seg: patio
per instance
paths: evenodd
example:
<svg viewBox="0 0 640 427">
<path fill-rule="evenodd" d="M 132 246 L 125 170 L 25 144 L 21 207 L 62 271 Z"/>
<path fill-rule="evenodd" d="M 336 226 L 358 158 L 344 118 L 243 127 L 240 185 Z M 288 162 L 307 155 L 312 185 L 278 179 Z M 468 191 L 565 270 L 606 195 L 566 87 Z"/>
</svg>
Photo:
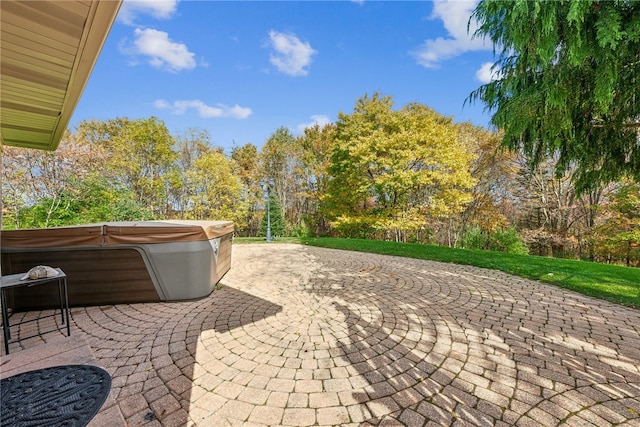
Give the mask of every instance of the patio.
<svg viewBox="0 0 640 427">
<path fill-rule="evenodd" d="M 579 295 L 565 290 L 497 272 L 472 267 L 287 244 L 234 244 L 231 269 L 211 296 L 196 301 L 72 308 L 71 338 L 57 332 L 10 345 L 11 354 L 1 358 L 2 377 L 24 370 L 64 363 L 93 363 L 105 368 L 112 376 L 112 390 L 105 406 L 89 426 L 112 425 L 186 426 L 265 425 L 388 425 L 577 426 L 640 425 L 640 311 Z M 47 331 L 57 316 L 16 329 L 15 334 L 31 335 L 35 326 Z M 12 322 L 37 313 L 15 313 Z"/>
</svg>

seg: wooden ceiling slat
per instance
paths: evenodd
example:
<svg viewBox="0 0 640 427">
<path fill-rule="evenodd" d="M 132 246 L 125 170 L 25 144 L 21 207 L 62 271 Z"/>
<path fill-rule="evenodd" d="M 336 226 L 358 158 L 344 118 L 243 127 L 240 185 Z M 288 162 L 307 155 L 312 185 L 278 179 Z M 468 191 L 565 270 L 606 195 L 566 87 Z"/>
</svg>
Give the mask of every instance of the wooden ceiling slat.
<svg viewBox="0 0 640 427">
<path fill-rule="evenodd" d="M 58 96 L 56 97 L 45 95 L 40 96 L 37 94 L 31 93 L 25 94 L 24 91 L 17 90 L 13 88 L 8 88 L 4 84 L 0 93 L 0 98 L 7 101 L 16 102 L 34 105 L 42 104 L 46 108 L 58 108 L 62 103 L 63 97 Z"/>
<path fill-rule="evenodd" d="M 31 132 L 45 134 L 49 135 L 51 134 L 51 130 L 47 128 L 39 128 L 31 126 L 30 126 L 7 125 L 9 124 L 0 126 L 3 129 L 8 129 L 16 131 Z"/>
<path fill-rule="evenodd" d="M 51 128 L 56 124 L 58 118 L 40 115 L 32 113 L 26 113 L 19 111 L 4 109 L 1 111 L 10 119 L 0 125 L 1 127 L 10 126 L 19 126 L 40 128 L 44 129 Z"/>
<path fill-rule="evenodd" d="M 55 2 L 43 1 L 25 1 L 3 0 L 3 15 L 6 13 L 15 18 L 21 18 L 31 22 L 31 26 L 37 25 L 47 29 L 52 30 L 68 37 L 72 40 L 76 40 L 80 38 L 86 21 L 86 14 L 84 17 L 60 8 Z"/>
<path fill-rule="evenodd" d="M 90 6 L 90 2 L 72 1 L 65 0 L 61 1 L 57 1 L 55 2 L 59 7 L 77 15 L 82 16 L 87 16 Z"/>
<path fill-rule="evenodd" d="M 10 45 L 15 45 L 17 49 L 21 49 L 50 54 L 56 56 L 65 61 L 73 62 L 77 53 L 76 47 L 61 42 L 55 39 L 42 34 L 36 33 L 9 23 L 2 21 L 2 38 L 0 42 L 3 48 Z"/>
<path fill-rule="evenodd" d="M 10 146 L 20 147 L 32 149 L 37 149 L 46 150 L 47 148 L 47 144 L 41 142 L 35 143 L 28 143 L 21 139 L 5 139 L 4 142 L 5 145 Z"/>
<path fill-rule="evenodd" d="M 48 150 L 48 144 L 42 143 L 29 143 L 22 139 L 3 139 L 4 145 L 11 146 L 27 148 L 31 149 L 35 149 Z"/>
<path fill-rule="evenodd" d="M 7 64 L 28 69 L 38 73 L 50 75 L 50 76 L 62 79 L 68 79 L 71 72 L 71 67 L 66 67 L 26 55 L 20 52 L 16 52 L 9 49 L 3 49 L 3 66 Z"/>
<path fill-rule="evenodd" d="M 4 136 L 7 132 L 11 132 L 14 139 L 18 138 L 20 134 L 23 134 L 23 138 L 27 138 L 31 134 L 47 135 L 51 138 L 52 130 L 55 126 L 55 121 L 53 124 L 49 121 L 32 121 L 28 123 L 23 122 L 14 124 L 2 124 L 0 128 Z"/>
<path fill-rule="evenodd" d="M 66 89 L 67 85 L 67 81 L 62 78 L 57 78 L 47 74 L 41 73 L 22 67 L 9 64 L 3 63 L 0 72 L 2 76 L 8 76 L 26 81 L 51 87 L 57 89 Z"/>
<path fill-rule="evenodd" d="M 74 25 L 84 26 L 90 7 L 90 3 L 84 3 L 76 1 L 62 0 L 38 0 L 34 1 L 30 1 L 29 7 L 41 13 L 52 16 L 59 20 L 73 22 Z M 14 0 L 22 3 L 24 0 Z"/>
<path fill-rule="evenodd" d="M 14 139 L 18 138 L 21 133 L 25 136 L 32 134 L 38 134 L 42 136 L 46 136 L 50 138 L 52 133 L 51 128 L 52 125 L 48 123 L 36 123 L 32 124 L 28 124 L 25 126 L 15 126 L 15 128 L 8 127 L 7 125 L 3 125 L 0 129 L 3 133 L 11 132 Z"/>
<path fill-rule="evenodd" d="M 37 95 L 43 93 L 55 99 L 63 99 L 66 91 L 59 89 L 55 89 L 45 85 L 39 84 L 32 82 L 25 82 L 24 79 L 18 78 L 14 78 L 10 76 L 6 75 L 2 75 L 2 86 L 5 86 L 26 92 L 31 92 Z"/>
<path fill-rule="evenodd" d="M 51 134 L 36 132 L 21 131 L 3 128 L 3 135 L 6 135 L 6 140 L 20 140 L 20 139 L 28 141 L 31 143 L 42 144 L 47 144 Z"/>
<path fill-rule="evenodd" d="M 31 115 L 30 120 L 18 120 L 19 112 L 15 112 L 14 115 L 17 119 L 9 123 L 4 123 L 0 126 L 3 128 L 9 126 L 20 126 L 28 128 L 31 127 L 39 129 L 51 129 L 52 126 L 55 126 L 55 121 L 51 118 L 43 118 L 40 116 L 35 115 Z"/>
<path fill-rule="evenodd" d="M 3 102 L 7 103 L 7 105 L 20 105 L 22 111 L 34 108 L 39 108 L 45 111 L 60 111 L 60 104 L 42 103 L 37 103 L 36 100 L 31 100 L 4 98 L 3 96 Z"/>
<path fill-rule="evenodd" d="M 62 104 L 61 98 L 56 99 L 52 99 L 44 100 L 40 98 L 32 96 L 21 96 L 19 92 L 12 92 L 3 90 L 1 93 L 1 97 L 3 101 L 8 102 L 12 104 L 17 104 L 29 106 L 40 106 L 45 109 L 53 110 L 57 110 L 59 111 Z"/>
<path fill-rule="evenodd" d="M 60 113 L 55 109 L 49 109 L 36 106 L 30 106 L 22 104 L 2 100 L 0 103 L 0 107 L 4 109 L 18 111 L 28 113 L 32 113 L 52 117 L 57 117 Z"/>
<path fill-rule="evenodd" d="M 52 110 L 60 110 L 62 103 L 59 99 L 52 99 L 42 100 L 36 97 L 31 96 L 27 97 L 25 96 L 21 97 L 15 93 L 2 92 L 2 100 L 3 100 L 12 104 L 17 104 L 31 106 L 40 106 L 45 109 Z"/>
<path fill-rule="evenodd" d="M 19 31 L 27 31 L 44 36 L 48 36 L 57 41 L 77 49 L 79 40 L 69 35 L 54 30 L 46 26 L 40 25 L 25 17 L 5 11 L 4 0 L 2 2 L 3 6 L 1 22 L 3 26 L 10 23 L 22 30 Z"/>
<path fill-rule="evenodd" d="M 3 39 L 1 45 L 2 51 L 4 56 L 6 52 L 13 52 L 42 61 L 68 68 L 72 68 L 75 56 L 72 54 L 67 54 L 61 51 L 48 48 L 42 50 L 42 46 L 34 42 L 25 39 L 21 37 L 10 34 L 3 34 Z"/>
</svg>

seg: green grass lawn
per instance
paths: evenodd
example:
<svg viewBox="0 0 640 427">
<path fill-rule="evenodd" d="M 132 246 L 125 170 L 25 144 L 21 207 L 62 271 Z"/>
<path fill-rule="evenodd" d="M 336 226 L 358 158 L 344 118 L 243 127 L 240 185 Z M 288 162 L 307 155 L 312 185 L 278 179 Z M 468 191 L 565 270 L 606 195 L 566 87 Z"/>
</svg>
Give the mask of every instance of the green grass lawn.
<svg viewBox="0 0 640 427">
<path fill-rule="evenodd" d="M 300 243 L 322 247 L 438 261 L 469 265 L 498 270 L 526 278 L 538 280 L 587 295 L 640 309 L 640 269 L 581 261 L 522 255 L 515 255 L 498 252 L 449 248 L 437 246 L 356 239 L 314 238 L 277 238 L 278 243 Z M 264 238 L 248 239 L 243 238 L 233 240 L 238 243 L 245 242 L 264 242 Z"/>
</svg>

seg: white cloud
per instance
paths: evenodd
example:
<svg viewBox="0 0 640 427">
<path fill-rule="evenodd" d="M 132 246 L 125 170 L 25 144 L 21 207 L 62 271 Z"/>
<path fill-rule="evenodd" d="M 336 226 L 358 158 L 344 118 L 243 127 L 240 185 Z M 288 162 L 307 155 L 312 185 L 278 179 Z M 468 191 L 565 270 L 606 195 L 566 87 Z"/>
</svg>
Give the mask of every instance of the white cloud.
<svg viewBox="0 0 640 427">
<path fill-rule="evenodd" d="M 135 39 L 132 47 L 120 48 L 123 52 L 134 55 L 143 55 L 149 57 L 148 61 L 152 66 L 172 72 L 177 72 L 184 69 L 193 69 L 196 65 L 194 58 L 194 53 L 190 52 L 188 48 L 185 44 L 172 41 L 169 37 L 168 33 L 149 28 L 145 29 L 136 28 L 134 32 Z"/>
<path fill-rule="evenodd" d="M 303 133 L 305 129 L 317 125 L 322 128 L 324 126 L 330 123 L 331 121 L 328 116 L 324 115 L 312 115 L 311 117 L 312 121 L 308 123 L 303 123 L 298 125 L 298 131 Z"/>
<path fill-rule="evenodd" d="M 452 58 L 468 51 L 487 50 L 491 49 L 491 45 L 478 38 L 472 38 L 477 28 L 477 21 L 471 21 L 467 32 L 467 25 L 477 2 L 473 0 L 436 0 L 434 4 L 433 14 L 430 19 L 441 19 L 448 34 L 447 38 L 440 37 L 426 40 L 420 48 L 412 53 L 419 64 L 427 68 L 437 68 L 440 62 Z"/>
<path fill-rule="evenodd" d="M 303 76 L 308 74 L 308 68 L 312 61 L 312 56 L 317 53 L 308 42 L 302 42 L 294 34 L 286 34 L 272 30 L 269 32 L 270 42 L 270 46 L 276 51 L 270 55 L 270 62 L 281 72 L 294 76 Z"/>
<path fill-rule="evenodd" d="M 167 109 L 171 108 L 171 106 L 166 100 L 160 99 L 161 100 L 156 100 L 154 103 L 154 107 L 157 109 Z"/>
<path fill-rule="evenodd" d="M 484 84 L 490 83 L 490 82 L 498 79 L 500 74 L 500 70 L 495 68 L 492 72 L 493 62 L 487 62 L 482 64 L 482 65 L 476 72 L 476 76 L 477 80 Z"/>
<path fill-rule="evenodd" d="M 244 119 L 248 117 L 253 113 L 251 109 L 237 105 L 229 106 L 222 104 L 216 104 L 216 106 L 210 106 L 199 100 L 178 100 L 171 103 L 161 99 L 154 102 L 154 106 L 159 109 L 170 109 L 172 114 L 180 115 L 185 114 L 188 109 L 193 109 L 197 111 L 198 115 L 202 118 L 223 118 Z"/>
<path fill-rule="evenodd" d="M 168 19 L 173 16 L 177 9 L 178 0 L 124 0 L 120 8 L 118 15 L 118 20 L 127 25 L 135 25 L 135 18 L 140 14 L 146 14 L 158 19 Z"/>
</svg>

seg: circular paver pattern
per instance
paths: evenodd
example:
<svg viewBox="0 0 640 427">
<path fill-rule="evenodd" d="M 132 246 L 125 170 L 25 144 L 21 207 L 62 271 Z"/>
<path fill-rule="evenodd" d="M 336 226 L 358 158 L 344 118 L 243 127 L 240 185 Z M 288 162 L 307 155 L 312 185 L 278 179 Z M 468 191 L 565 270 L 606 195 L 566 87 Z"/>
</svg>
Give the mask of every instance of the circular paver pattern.
<svg viewBox="0 0 640 427">
<path fill-rule="evenodd" d="M 99 360 L 112 373 L 115 397 L 129 425 L 198 426 L 251 425 L 357 425 L 604 426 L 615 425 L 640 426 L 640 311 L 585 297 L 561 289 L 497 272 L 473 267 L 288 244 L 233 245 L 233 267 L 210 297 L 198 301 L 73 308 L 74 333 L 84 333 Z"/>
</svg>

